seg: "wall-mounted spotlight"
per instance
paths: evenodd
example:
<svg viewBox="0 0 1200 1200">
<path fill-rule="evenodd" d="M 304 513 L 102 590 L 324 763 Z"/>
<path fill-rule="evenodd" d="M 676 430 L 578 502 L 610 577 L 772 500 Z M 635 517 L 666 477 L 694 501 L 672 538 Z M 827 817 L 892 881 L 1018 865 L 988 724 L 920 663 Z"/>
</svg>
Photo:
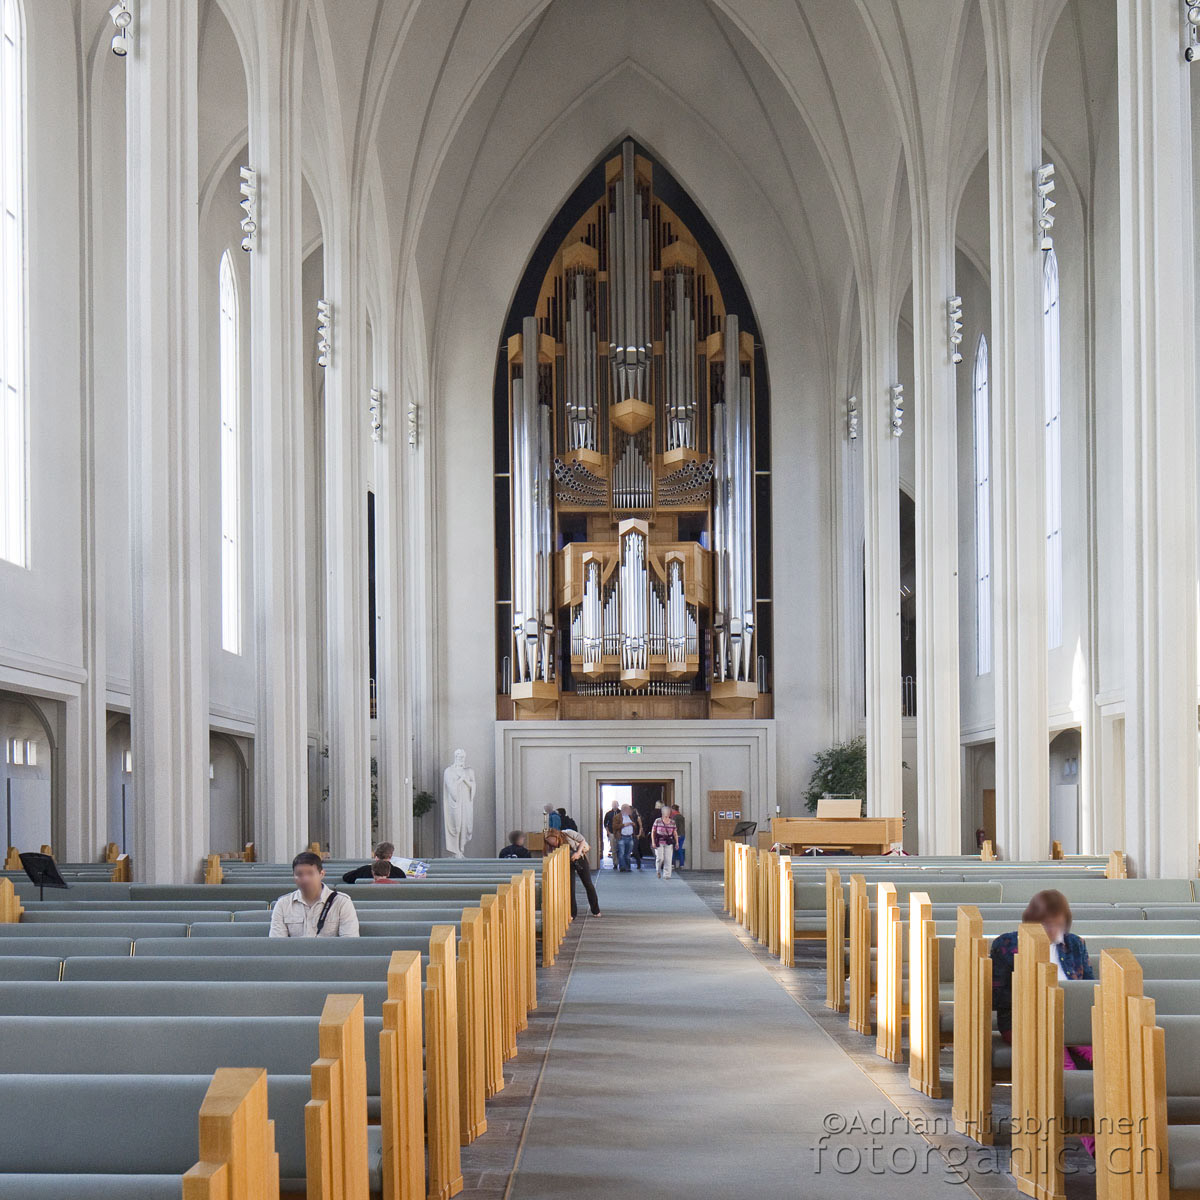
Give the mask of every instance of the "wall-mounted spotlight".
<svg viewBox="0 0 1200 1200">
<path fill-rule="evenodd" d="M 847 434 L 850 441 L 857 441 L 859 434 L 859 414 L 857 396 L 851 396 L 847 401 Z"/>
<path fill-rule="evenodd" d="M 1055 167 L 1053 163 L 1045 163 L 1037 168 L 1035 179 L 1036 211 L 1036 228 L 1035 233 L 1041 250 L 1046 251 L 1051 249 L 1053 245 L 1051 233 L 1055 219 L 1052 211 L 1056 204 L 1050 196 L 1055 187 Z"/>
<path fill-rule="evenodd" d="M 329 301 L 320 298 L 317 302 L 317 362 L 320 367 L 330 367 L 332 356 L 332 307 Z"/>
<path fill-rule="evenodd" d="M 1200 4 L 1192 0 L 1184 0 L 1184 35 L 1185 39 L 1184 58 L 1189 64 L 1195 62 L 1200 55 Z"/>
<path fill-rule="evenodd" d="M 419 417 L 417 404 L 415 400 L 410 400 L 407 407 L 408 444 L 412 448 L 416 448 L 418 440 L 418 421 Z"/>
<path fill-rule="evenodd" d="M 132 45 L 132 40 L 130 34 L 130 28 L 133 18 L 125 0 L 120 0 L 108 11 L 116 32 L 112 39 L 111 46 L 112 53 L 119 58 L 127 57 Z"/>
<path fill-rule="evenodd" d="M 244 213 L 240 225 L 242 234 L 241 247 L 246 252 L 252 250 L 256 242 L 257 226 L 257 172 L 249 166 L 242 166 L 240 170 L 240 182 L 239 189 L 241 197 L 239 203 Z"/>
<path fill-rule="evenodd" d="M 948 326 L 948 337 L 951 361 L 957 365 L 964 360 L 960 349 L 963 338 L 963 319 L 962 300 L 960 296 L 955 295 L 950 297 L 947 302 Z"/>
<path fill-rule="evenodd" d="M 379 388 L 371 388 L 369 394 L 369 420 L 371 441 L 379 443 L 382 439 L 382 396 Z"/>
<path fill-rule="evenodd" d="M 902 384 L 891 385 L 890 391 L 891 403 L 891 435 L 896 438 L 902 437 L 904 412 L 904 389 Z"/>
</svg>

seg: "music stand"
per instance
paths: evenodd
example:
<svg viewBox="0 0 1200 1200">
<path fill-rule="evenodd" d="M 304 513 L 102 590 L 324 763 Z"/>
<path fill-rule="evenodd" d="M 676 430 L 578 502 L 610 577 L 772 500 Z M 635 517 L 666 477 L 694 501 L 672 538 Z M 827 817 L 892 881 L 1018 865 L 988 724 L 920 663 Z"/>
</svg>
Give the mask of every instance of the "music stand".
<svg viewBox="0 0 1200 1200">
<path fill-rule="evenodd" d="M 730 837 L 735 840 L 739 838 L 745 839 L 747 845 L 749 837 L 755 833 L 757 829 L 757 822 L 753 821 L 739 821 L 735 826 Z"/>
<path fill-rule="evenodd" d="M 39 900 L 44 900 L 44 887 L 49 886 L 53 888 L 64 889 L 70 887 L 61 875 L 52 856 L 37 852 L 26 852 L 19 855 L 20 862 L 27 876 L 33 885 L 39 888 Z"/>
</svg>

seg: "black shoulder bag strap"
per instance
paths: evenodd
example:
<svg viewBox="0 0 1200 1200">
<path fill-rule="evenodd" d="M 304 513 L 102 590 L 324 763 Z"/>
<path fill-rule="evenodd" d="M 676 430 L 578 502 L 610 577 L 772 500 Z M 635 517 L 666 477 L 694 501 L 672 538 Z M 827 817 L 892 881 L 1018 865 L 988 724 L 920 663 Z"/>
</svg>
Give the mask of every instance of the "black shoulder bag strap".
<svg viewBox="0 0 1200 1200">
<path fill-rule="evenodd" d="M 319 915 L 315 933 L 319 936 L 325 924 L 332 906 L 340 894 L 337 889 L 333 889 L 330 895 L 326 900 Z"/>
</svg>

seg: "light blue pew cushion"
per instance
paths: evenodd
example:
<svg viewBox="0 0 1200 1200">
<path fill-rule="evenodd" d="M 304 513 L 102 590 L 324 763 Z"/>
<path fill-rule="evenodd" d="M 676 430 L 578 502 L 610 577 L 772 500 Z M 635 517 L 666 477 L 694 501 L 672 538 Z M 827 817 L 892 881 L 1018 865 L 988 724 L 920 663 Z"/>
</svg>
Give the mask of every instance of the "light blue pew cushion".
<svg viewBox="0 0 1200 1200">
<path fill-rule="evenodd" d="M 54 981 L 60 977 L 62 960 L 52 956 L 43 957 L 35 956 L 0 956 L 0 982 L 26 980 Z M 117 958 L 110 960 L 102 959 L 99 961 L 133 961 L 128 959 Z"/>
<path fill-rule="evenodd" d="M 1093 878 L 1065 877 L 1058 884 L 1041 879 L 1014 880 L 1005 875 L 1003 900 L 1027 902 L 1033 894 L 1048 887 L 1055 887 L 1063 892 L 1070 903 L 1116 903 L 1138 905 L 1145 903 L 1163 903 L 1186 904 L 1193 900 L 1192 881 L 1188 879 L 1118 879 L 1112 880 Z"/>
<path fill-rule="evenodd" d="M 17 1173 L 182 1175 L 198 1159 L 198 1114 L 212 1075 L 35 1075 L 0 1075 L 0 1113 L 5 1113 L 6 1135 L 0 1142 L 0 1175 Z M 297 1182 L 305 1177 L 304 1107 L 311 1097 L 311 1077 L 307 1075 L 268 1077 L 268 1110 L 273 1122 L 281 1176 Z"/>
<path fill-rule="evenodd" d="M 1164 1030 L 1168 1119 L 1170 1123 L 1200 1123 L 1200 1016 L 1195 1015 L 1197 1011 L 1194 986 L 1186 981 L 1176 981 L 1170 986 L 1186 988 L 1192 990 L 1192 1002 L 1188 1008 L 1178 1010 L 1188 1015 L 1158 1014 L 1157 1021 Z"/>
<path fill-rule="evenodd" d="M 123 910 L 114 908 L 90 909 L 78 908 L 46 910 L 28 910 L 22 915 L 21 926 L 74 924 L 80 926 L 90 924 L 132 924 L 172 923 L 185 926 L 195 921 L 216 922 L 220 921 L 229 922 L 232 914 L 208 909 L 142 909 L 131 904 Z"/>
<path fill-rule="evenodd" d="M 436 905 L 415 904 L 400 906 L 371 906 L 359 915 L 374 922 L 393 921 L 409 922 L 413 921 L 445 923 L 460 921 L 463 908 L 478 907 L 478 902 L 462 901 Z M 271 917 L 270 909 L 263 909 L 234 912 L 235 923 L 269 924 Z"/>
<path fill-rule="evenodd" d="M 191 981 L 65 982 L 0 983 L 0 1015 L 34 1015 L 91 1016 L 118 1014 L 130 1016 L 157 1015 L 303 1016 L 320 1014 L 331 988 L 329 982 L 317 981 L 276 983 Z M 366 1013 L 380 1013 L 388 989 L 385 978 L 377 982 L 339 981 L 338 989 L 363 994 Z"/>
<path fill-rule="evenodd" d="M 364 979 L 375 982 L 385 978 L 388 960 L 357 957 L 311 956 L 261 956 L 241 955 L 226 957 L 206 955 L 182 955 L 178 956 L 106 957 L 72 957 L 64 961 L 62 978 L 68 981 L 95 980 L 163 980 L 301 982 L 318 980 L 340 986 L 330 990 L 355 990 L 341 985 Z M 57 972 L 57 960 L 30 960 L 11 958 L 0 960 L 0 981 L 4 981 L 6 963 L 53 961 Z M 423 954 L 422 961 L 427 962 L 429 957 Z"/>
<path fill-rule="evenodd" d="M 181 1193 L 181 1181 L 178 1175 L 6 1174 L 0 1176 L 0 1200 L 178 1200 Z"/>
<path fill-rule="evenodd" d="M 165 936 L 174 937 L 187 936 L 188 925 L 183 921 L 163 922 L 142 922 L 134 920 L 120 920 L 113 922 L 92 922 L 86 921 L 47 925 L 34 923 L 0 924 L 0 943 L 13 938 L 72 937 L 84 938 L 99 937 L 119 937 L 133 939 Z"/>
<path fill-rule="evenodd" d="M 461 917 L 461 912 L 448 919 L 436 920 L 416 920 L 392 921 L 364 920 L 360 913 L 360 936 L 395 938 L 428 937 L 433 924 L 446 924 L 457 925 Z M 269 923 L 265 922 L 218 923 L 199 922 L 191 925 L 190 934 L 192 938 L 268 937 Z"/>
<path fill-rule="evenodd" d="M 1093 1096 L 1093 1071 L 1063 1071 L 1064 1115 L 1068 1122 L 1079 1121 L 1092 1121 L 1094 1109 Z"/>
<path fill-rule="evenodd" d="M 210 1074 L 220 1067 L 261 1066 L 271 1074 L 300 1075 L 308 1072 L 319 1055 L 319 1016 L 299 1017 L 257 1016 L 82 1016 L 0 1016 L 0 1074 L 48 1073 L 53 1074 L 122 1075 L 130 1074 L 193 1075 Z M 379 1041 L 382 1017 L 367 1015 L 364 1020 L 367 1095 L 379 1096 Z"/>
<path fill-rule="evenodd" d="M 134 952 L 138 956 L 215 955 L 228 957 L 234 955 L 267 956 L 279 955 L 296 957 L 309 956 L 388 957 L 393 950 L 428 951 L 429 934 L 415 937 L 306 938 L 302 939 L 258 937 L 147 938 L 137 941 Z M 88 954 L 88 949 L 73 949 L 72 954 Z"/>
<path fill-rule="evenodd" d="M 1200 1190 L 1200 1126 L 1171 1125 L 1168 1132 L 1169 1154 L 1169 1181 L 1171 1190 L 1187 1192 Z"/>
<path fill-rule="evenodd" d="M 117 955 L 130 956 L 134 942 L 129 938 L 93 937 L 68 937 L 44 936 L 35 938 L 0 938 L 0 956 L 32 956 L 65 958 L 72 955 Z"/>
</svg>

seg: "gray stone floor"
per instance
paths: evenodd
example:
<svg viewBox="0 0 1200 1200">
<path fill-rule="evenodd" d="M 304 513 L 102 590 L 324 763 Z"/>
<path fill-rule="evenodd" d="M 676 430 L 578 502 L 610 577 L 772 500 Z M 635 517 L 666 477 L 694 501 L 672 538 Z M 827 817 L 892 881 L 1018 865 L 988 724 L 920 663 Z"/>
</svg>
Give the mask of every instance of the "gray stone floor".
<svg viewBox="0 0 1200 1200">
<path fill-rule="evenodd" d="M 909 1088 L 906 1065 L 888 1063 L 874 1054 L 874 1040 L 851 1032 L 844 1015 L 824 1008 L 824 943 L 798 943 L 796 968 L 785 969 L 721 911 L 721 881 L 718 873 L 688 871 L 682 875 L 695 893 L 760 966 L 877 1089 L 882 1100 L 898 1109 L 906 1126 L 901 1136 L 922 1138 L 946 1166 L 942 1178 L 961 1181 L 960 1194 L 982 1200 L 1004 1200 L 1020 1195 L 1007 1172 L 1007 1140 L 999 1135 L 997 1147 L 983 1148 L 955 1133 L 951 1121 L 949 1053 L 944 1053 L 942 1069 L 946 1099 L 932 1101 Z M 515 1195 L 513 1172 L 519 1149 L 534 1119 L 536 1098 L 579 944 L 590 919 L 585 916 L 573 923 L 555 967 L 539 972 L 539 1006 L 530 1017 L 529 1029 L 518 1038 L 518 1055 L 505 1066 L 506 1088 L 487 1104 L 488 1130 L 472 1145 L 462 1149 L 463 1196 L 476 1200 L 501 1200 Z M 1095 1196 L 1091 1161 L 1072 1140 L 1068 1147 L 1067 1192 L 1069 1200 Z M 1007 1116 L 1007 1086 L 1000 1085 L 995 1092 L 996 1117 L 1002 1123 Z M 812 1195 L 811 1181 L 796 1179 L 796 1195 Z M 600 878 L 603 904 L 605 878 Z M 867 1182 L 886 1183 L 884 1178 Z"/>
<path fill-rule="evenodd" d="M 503 1200 L 510 1179 L 522 1133 L 530 1112 L 531 1104 L 542 1069 L 585 919 L 571 922 L 562 950 L 551 968 L 538 970 L 538 1007 L 529 1015 L 529 1028 L 517 1037 L 517 1055 L 504 1066 L 505 1088 L 486 1103 L 487 1131 L 472 1144 L 460 1150 L 464 1185 L 460 1195 L 475 1200 Z"/>
<path fill-rule="evenodd" d="M 943 1050 L 941 1067 L 943 1098 L 935 1101 L 909 1087 L 906 1063 L 896 1065 L 874 1054 L 874 1040 L 851 1030 L 845 1013 L 835 1013 L 825 1007 L 824 940 L 797 941 L 795 968 L 786 968 L 723 911 L 722 879 L 719 872 L 687 872 L 688 882 L 781 986 L 905 1116 L 955 1169 L 961 1169 L 969 1191 L 984 1200 L 998 1200 L 1021 1195 L 1007 1172 L 1009 1148 L 1005 1130 L 1010 1114 L 1008 1083 L 998 1083 L 993 1092 L 993 1112 L 998 1131 L 994 1147 L 982 1147 L 955 1132 L 951 1115 L 952 1056 L 948 1048 Z M 1068 1139 L 1064 1166 L 1067 1200 L 1082 1200 L 1095 1195 L 1094 1162 L 1075 1139 Z"/>
</svg>

